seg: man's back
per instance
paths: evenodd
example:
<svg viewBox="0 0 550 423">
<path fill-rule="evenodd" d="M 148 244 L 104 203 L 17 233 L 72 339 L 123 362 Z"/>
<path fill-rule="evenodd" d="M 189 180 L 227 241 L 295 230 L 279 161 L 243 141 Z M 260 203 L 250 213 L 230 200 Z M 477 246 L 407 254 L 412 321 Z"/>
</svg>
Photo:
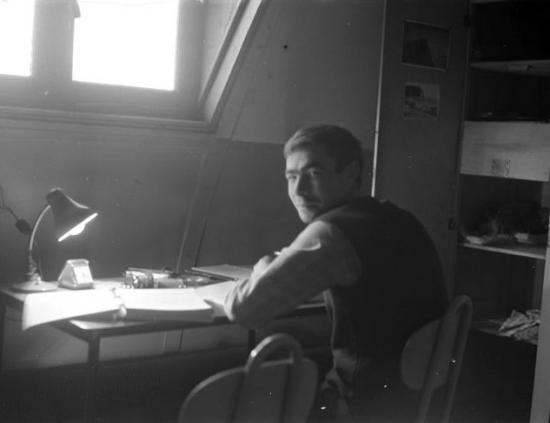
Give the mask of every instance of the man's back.
<svg viewBox="0 0 550 423">
<path fill-rule="evenodd" d="M 327 301 L 333 322 L 332 345 L 336 372 L 345 385 L 353 389 L 360 389 L 364 383 L 377 383 L 372 378 L 367 382 L 365 372 L 370 373 L 373 366 L 378 368 L 380 377 L 391 374 L 395 375 L 397 361 L 408 336 L 421 325 L 439 316 L 444 312 L 447 302 L 444 281 L 438 255 L 431 240 L 423 227 L 413 215 L 387 202 L 382 203 L 372 198 L 359 198 L 346 205 L 332 210 L 317 219 L 335 225 L 350 241 L 363 268 L 358 280 L 350 286 L 337 285 L 329 290 Z"/>
</svg>

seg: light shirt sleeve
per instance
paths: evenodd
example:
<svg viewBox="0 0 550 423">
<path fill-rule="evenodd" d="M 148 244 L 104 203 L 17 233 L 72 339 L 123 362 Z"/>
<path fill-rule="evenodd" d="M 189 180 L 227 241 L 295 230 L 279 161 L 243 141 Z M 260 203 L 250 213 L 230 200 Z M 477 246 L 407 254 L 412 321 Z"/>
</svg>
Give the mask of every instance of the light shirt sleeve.
<svg viewBox="0 0 550 423">
<path fill-rule="evenodd" d="M 289 246 L 283 249 L 277 257 L 261 272 L 254 271 L 250 278 L 239 281 L 235 288 L 226 296 L 224 308 L 229 319 L 250 328 L 257 328 L 264 325 L 275 316 L 290 312 L 299 305 L 325 290 L 338 285 L 349 286 L 357 280 L 361 272 L 361 265 L 354 248 L 342 232 L 335 226 L 326 222 L 316 221 L 307 226 Z"/>
</svg>

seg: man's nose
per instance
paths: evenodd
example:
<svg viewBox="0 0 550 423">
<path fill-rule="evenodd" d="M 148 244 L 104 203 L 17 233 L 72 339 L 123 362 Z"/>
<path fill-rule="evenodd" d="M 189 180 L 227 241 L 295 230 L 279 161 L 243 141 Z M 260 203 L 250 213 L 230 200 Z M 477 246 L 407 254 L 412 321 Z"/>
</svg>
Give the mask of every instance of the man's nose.
<svg viewBox="0 0 550 423">
<path fill-rule="evenodd" d="M 310 186 L 307 176 L 308 175 L 299 175 L 296 180 L 295 184 L 295 188 L 294 190 L 296 194 L 303 194 L 309 192 Z"/>
</svg>

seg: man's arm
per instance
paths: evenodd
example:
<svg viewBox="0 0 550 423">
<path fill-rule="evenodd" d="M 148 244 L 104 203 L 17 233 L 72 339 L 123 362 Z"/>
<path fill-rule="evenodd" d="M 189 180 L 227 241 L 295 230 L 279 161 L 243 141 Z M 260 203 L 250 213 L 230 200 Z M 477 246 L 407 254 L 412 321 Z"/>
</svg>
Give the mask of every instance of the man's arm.
<svg viewBox="0 0 550 423">
<path fill-rule="evenodd" d="M 350 242 L 336 226 L 320 221 L 309 224 L 299 235 L 289 247 L 285 248 L 270 262 L 265 257 L 258 262 L 250 278 L 242 281 L 225 298 L 225 311 L 229 318 L 245 326 L 255 328 L 263 326 L 274 317 L 291 311 L 299 305 L 325 290 L 336 285 L 349 285 L 356 281 L 361 271 L 360 262 Z"/>
</svg>

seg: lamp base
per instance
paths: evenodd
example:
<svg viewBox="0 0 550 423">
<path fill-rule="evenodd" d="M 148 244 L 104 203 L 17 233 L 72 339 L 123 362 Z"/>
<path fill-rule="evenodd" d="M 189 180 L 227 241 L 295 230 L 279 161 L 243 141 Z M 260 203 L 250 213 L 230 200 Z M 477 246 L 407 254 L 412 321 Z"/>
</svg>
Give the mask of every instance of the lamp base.
<svg viewBox="0 0 550 423">
<path fill-rule="evenodd" d="M 26 292 L 44 292 L 53 291 L 58 289 L 58 284 L 51 282 L 45 282 L 41 280 L 31 280 L 28 281 L 17 283 L 11 285 L 12 289 L 19 291 Z"/>
</svg>

